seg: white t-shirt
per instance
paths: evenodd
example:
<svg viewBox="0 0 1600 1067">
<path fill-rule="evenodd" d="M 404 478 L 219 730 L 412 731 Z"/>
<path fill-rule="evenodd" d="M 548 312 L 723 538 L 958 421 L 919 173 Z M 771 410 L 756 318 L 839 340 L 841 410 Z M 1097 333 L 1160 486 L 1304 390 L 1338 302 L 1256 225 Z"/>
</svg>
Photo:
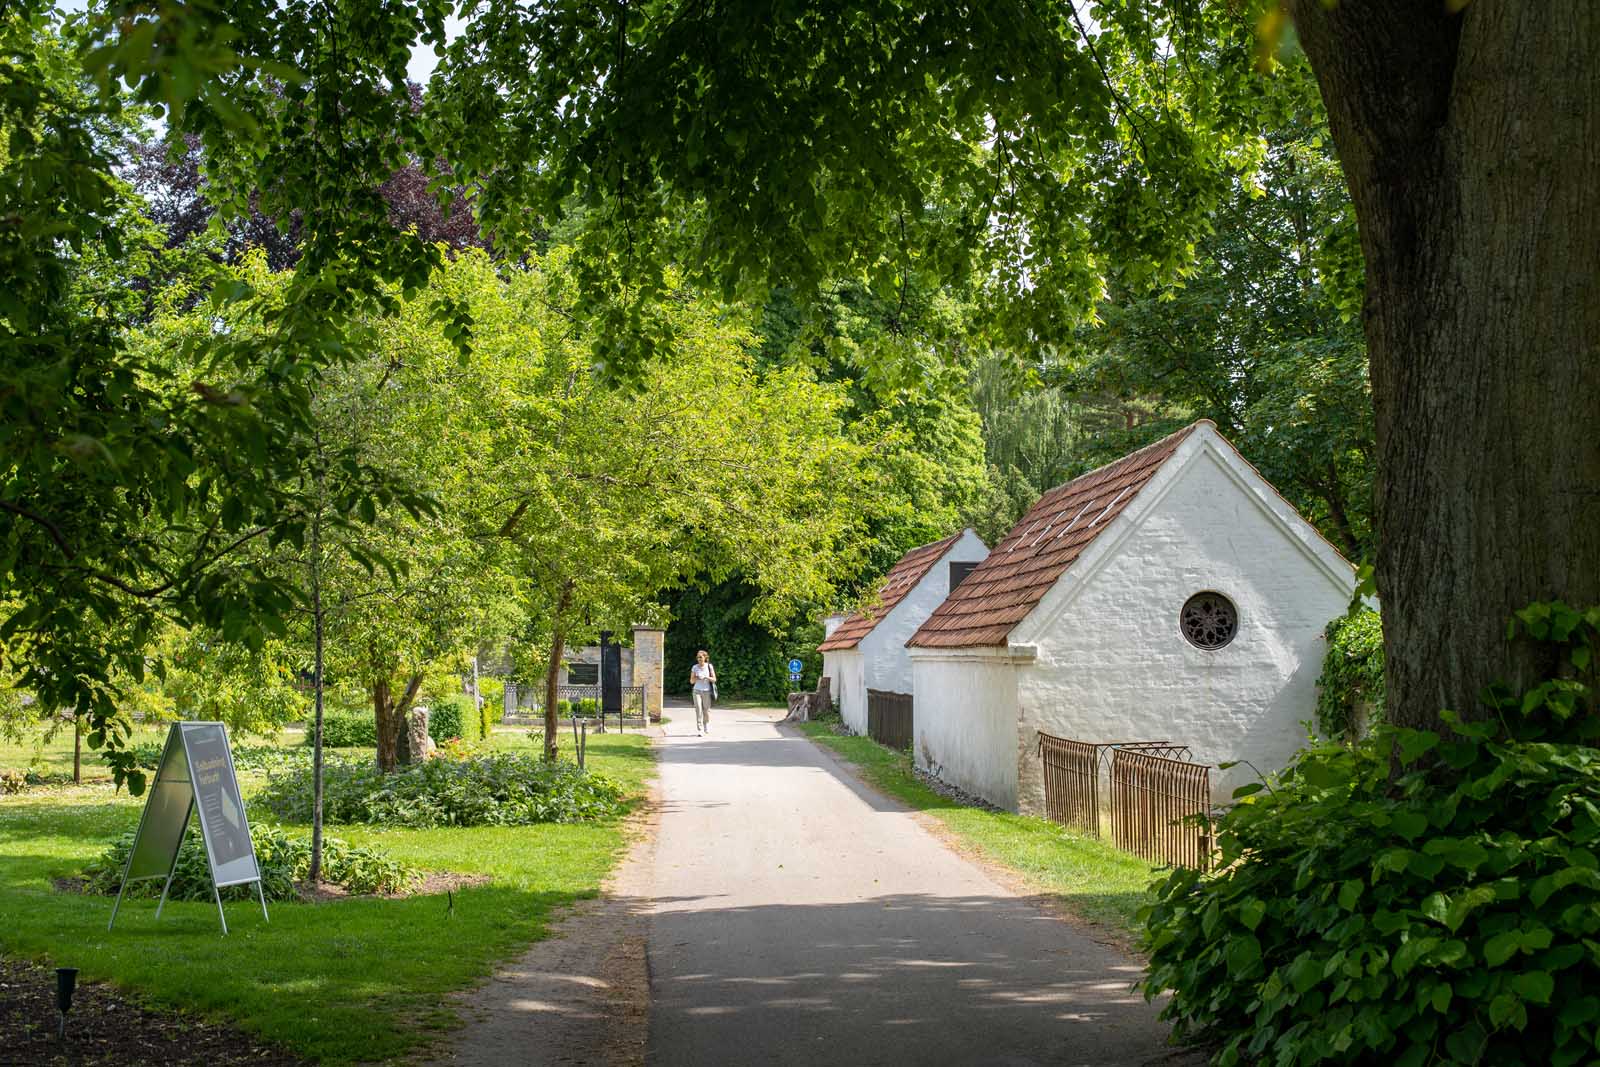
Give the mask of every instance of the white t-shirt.
<svg viewBox="0 0 1600 1067">
<path fill-rule="evenodd" d="M 696 662 L 691 668 L 691 676 L 694 681 L 693 687 L 696 691 L 709 692 L 712 686 L 712 679 L 714 675 L 714 669 L 710 663 L 702 664 Z"/>
</svg>

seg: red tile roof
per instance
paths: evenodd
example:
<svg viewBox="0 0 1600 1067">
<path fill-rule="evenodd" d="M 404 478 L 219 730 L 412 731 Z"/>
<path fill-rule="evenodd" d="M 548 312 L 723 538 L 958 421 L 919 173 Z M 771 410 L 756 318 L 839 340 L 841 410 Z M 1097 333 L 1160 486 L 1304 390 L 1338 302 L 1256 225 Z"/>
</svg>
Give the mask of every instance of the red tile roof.
<svg viewBox="0 0 1600 1067">
<path fill-rule="evenodd" d="M 922 579 L 934 565 L 962 536 L 964 529 L 938 541 L 915 548 L 906 553 L 887 574 L 874 602 L 849 614 L 833 632 L 818 647 L 818 651 L 839 651 L 853 648 L 875 628 Z"/>
<path fill-rule="evenodd" d="M 963 647 L 1005 645 L 1012 629 L 1030 613 L 1050 588 L 1122 510 L 1126 508 L 1187 437 L 1201 424 L 1214 426 L 1203 419 L 1151 445 L 1045 493 L 986 558 L 929 617 L 906 644 L 913 647 Z"/>
</svg>

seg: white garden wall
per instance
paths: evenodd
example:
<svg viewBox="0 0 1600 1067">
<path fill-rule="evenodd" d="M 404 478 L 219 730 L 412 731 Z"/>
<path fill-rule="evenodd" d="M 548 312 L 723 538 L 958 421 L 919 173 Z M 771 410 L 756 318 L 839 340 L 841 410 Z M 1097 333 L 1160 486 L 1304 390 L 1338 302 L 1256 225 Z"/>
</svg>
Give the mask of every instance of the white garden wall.
<svg viewBox="0 0 1600 1067">
<path fill-rule="evenodd" d="M 1018 735 L 1017 679 L 1021 668 L 1000 650 L 954 650 L 916 649 L 912 650 L 914 709 L 913 757 L 917 766 L 964 790 L 1006 809 L 1016 808 L 1018 777 L 1017 743 Z"/>
<path fill-rule="evenodd" d="M 1037 729 L 1083 741 L 1169 740 L 1189 746 L 1197 763 L 1248 760 L 1263 772 L 1279 770 L 1305 741 L 1325 646 L 1324 624 L 1347 608 L 1355 581 L 1349 567 L 1325 544 L 1281 520 L 1289 507 L 1235 457 L 1223 455 L 1214 440 L 1197 433 L 1013 632 L 1012 641 L 1032 646 L 1036 660 L 1018 671 L 1022 811 L 1042 809 L 1041 770 L 1031 748 Z M 1211 652 L 1193 646 L 1179 630 L 1179 611 L 1190 595 L 1218 591 L 1233 601 L 1239 611 L 1239 632 L 1226 647 Z M 1243 766 L 1212 774 L 1214 799 L 1224 800 L 1256 771 Z"/>
</svg>

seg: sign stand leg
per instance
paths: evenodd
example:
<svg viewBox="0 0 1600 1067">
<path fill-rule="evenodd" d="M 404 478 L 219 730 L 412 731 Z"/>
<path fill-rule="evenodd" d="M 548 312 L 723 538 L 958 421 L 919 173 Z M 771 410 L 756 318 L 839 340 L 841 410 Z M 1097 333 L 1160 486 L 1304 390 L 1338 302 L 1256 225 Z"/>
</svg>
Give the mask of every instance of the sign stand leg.
<svg viewBox="0 0 1600 1067">
<path fill-rule="evenodd" d="M 261 879 L 257 878 L 256 882 L 263 913 L 264 921 L 270 921 L 264 896 L 264 888 Z"/>
<path fill-rule="evenodd" d="M 159 918 L 169 891 L 172 878 L 172 874 L 170 873 L 164 885 L 162 894 L 160 899 L 155 917 Z"/>
<path fill-rule="evenodd" d="M 225 917 L 220 899 L 220 892 L 213 881 L 213 894 L 218 910 L 223 933 L 225 936 L 228 932 Z"/>
<path fill-rule="evenodd" d="M 170 888 L 175 872 L 183 841 L 186 836 L 187 828 L 194 811 L 194 800 L 191 793 L 190 801 L 178 837 L 178 845 L 174 850 L 172 860 L 156 913 L 156 918 L 159 918 Z"/>
<path fill-rule="evenodd" d="M 125 877 L 123 881 L 119 886 L 119 890 L 108 925 L 108 932 L 112 929 L 122 899 L 126 884 Z"/>
</svg>

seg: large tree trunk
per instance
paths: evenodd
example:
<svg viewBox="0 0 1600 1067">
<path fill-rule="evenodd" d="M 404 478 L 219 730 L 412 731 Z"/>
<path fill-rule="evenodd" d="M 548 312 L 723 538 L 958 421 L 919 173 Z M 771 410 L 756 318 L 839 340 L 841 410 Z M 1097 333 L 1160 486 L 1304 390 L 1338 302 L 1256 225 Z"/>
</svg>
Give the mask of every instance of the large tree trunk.
<svg viewBox="0 0 1600 1067">
<path fill-rule="evenodd" d="M 1507 616 L 1532 600 L 1559 598 L 1580 606 L 1600 603 L 1600 177 L 1600 4 L 1590 0 L 1476 0 L 1454 15 L 1441 0 L 1290 0 L 1300 39 L 1316 71 L 1358 216 L 1367 270 L 1365 321 L 1375 405 L 1377 454 L 1376 577 L 1384 614 L 1389 718 L 1404 725 L 1435 726 L 1442 707 L 1478 715 L 1477 693 L 1492 679 L 1519 681 L 1549 666 L 1504 642 Z"/>
<path fill-rule="evenodd" d="M 400 733 L 405 727 L 405 719 L 424 679 L 422 673 L 409 676 L 405 689 L 395 699 L 389 678 L 380 678 L 372 684 L 371 693 L 374 710 L 377 742 L 377 763 L 380 770 L 388 774 L 398 768 L 398 745 Z"/>
</svg>

